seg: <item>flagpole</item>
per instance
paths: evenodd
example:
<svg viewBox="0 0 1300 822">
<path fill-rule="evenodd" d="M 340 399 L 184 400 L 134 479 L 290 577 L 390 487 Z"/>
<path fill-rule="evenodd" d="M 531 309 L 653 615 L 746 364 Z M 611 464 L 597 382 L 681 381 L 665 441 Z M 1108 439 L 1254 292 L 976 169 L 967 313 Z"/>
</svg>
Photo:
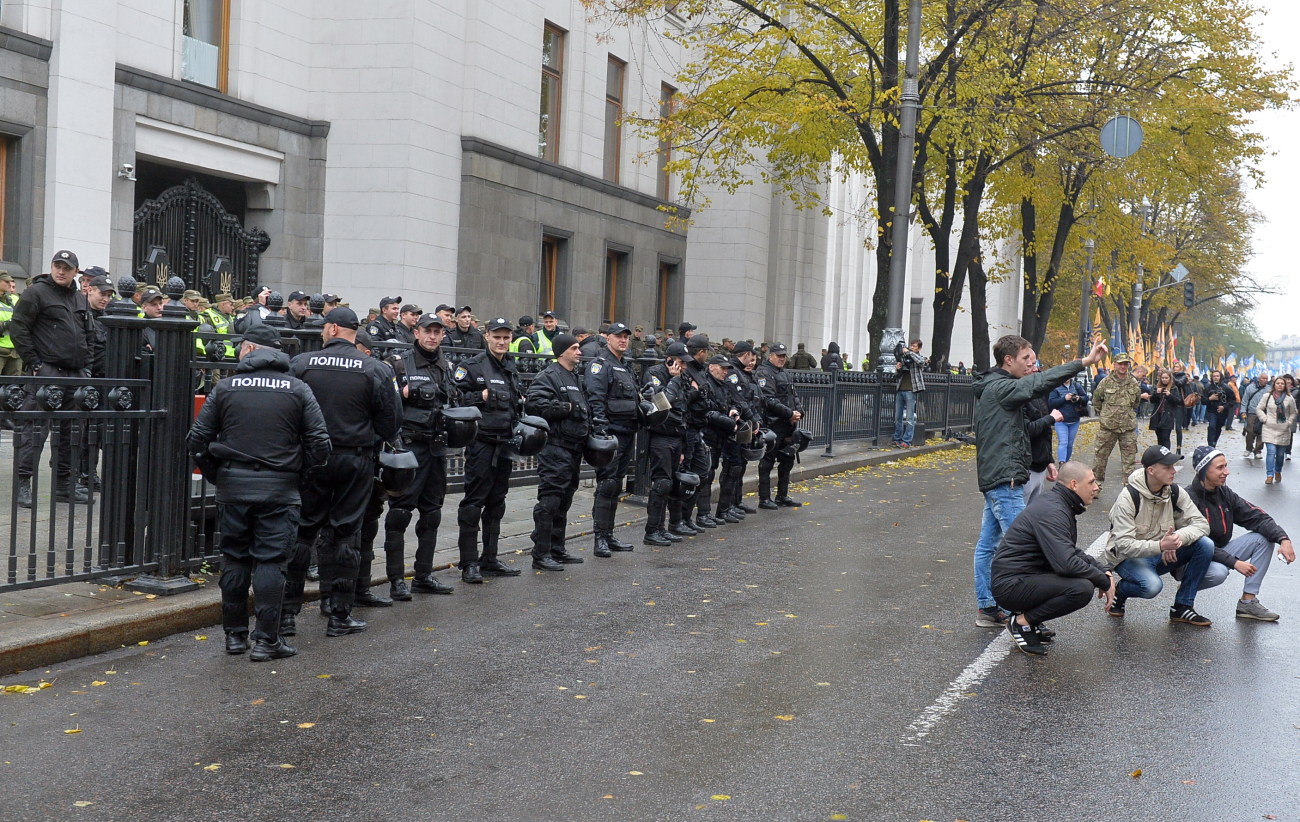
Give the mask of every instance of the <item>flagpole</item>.
<svg viewBox="0 0 1300 822">
<path fill-rule="evenodd" d="M 1091 349 L 1089 313 L 1091 292 L 1094 286 L 1093 281 L 1094 255 L 1095 241 L 1090 237 L 1085 239 L 1086 259 L 1086 270 L 1081 295 L 1079 329 L 1079 344 L 1077 350 L 1081 358 Z"/>
</svg>

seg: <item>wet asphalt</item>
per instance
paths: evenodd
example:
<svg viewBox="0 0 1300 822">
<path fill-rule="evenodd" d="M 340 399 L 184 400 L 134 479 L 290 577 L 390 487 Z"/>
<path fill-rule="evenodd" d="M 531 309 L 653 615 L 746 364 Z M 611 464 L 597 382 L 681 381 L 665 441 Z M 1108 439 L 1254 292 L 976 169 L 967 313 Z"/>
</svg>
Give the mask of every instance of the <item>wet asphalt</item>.
<svg viewBox="0 0 1300 822">
<path fill-rule="evenodd" d="M 763 513 L 668 549 L 641 547 L 639 530 L 620 534 L 638 544 L 635 552 L 597 560 L 582 543 L 586 563 L 555 574 L 533 573 L 524 554 L 510 556 L 523 575 L 383 609 L 358 611 L 373 624 L 367 633 L 328 640 L 314 610 L 302 616 L 296 658 L 258 664 L 222 653 L 220 626 L 4 679 L 0 685 L 54 683 L 35 694 L 0 693 L 0 820 L 911 820 L 1300 820 L 1299 567 L 1275 561 L 1260 598 L 1284 618 L 1274 625 L 1233 619 L 1240 576 L 1198 598 L 1197 608 L 1216 622 L 1209 630 L 1167 623 L 1170 588 L 1154 601 L 1132 602 L 1125 620 L 1108 618 L 1097 605 L 1055 623 L 1059 639 L 1046 659 L 1014 652 L 999 632 L 974 627 L 970 564 L 982 501 L 974 485 L 973 448 L 817 480 L 798 491 L 805 508 Z M 1263 487 L 1261 468 L 1234 455 L 1241 441 L 1225 434 L 1236 489 L 1300 534 L 1300 469 L 1280 486 Z M 1100 502 L 1080 522 L 1081 543 L 1090 544 L 1107 526 Z"/>
</svg>

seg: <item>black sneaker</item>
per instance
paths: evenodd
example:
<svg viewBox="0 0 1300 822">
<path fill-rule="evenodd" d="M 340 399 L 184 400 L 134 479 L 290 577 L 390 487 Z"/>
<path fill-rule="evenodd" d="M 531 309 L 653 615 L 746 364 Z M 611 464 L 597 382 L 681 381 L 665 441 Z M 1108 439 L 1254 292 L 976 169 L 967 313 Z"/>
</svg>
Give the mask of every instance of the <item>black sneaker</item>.
<svg viewBox="0 0 1300 822">
<path fill-rule="evenodd" d="M 1016 648 L 1024 653 L 1034 655 L 1045 655 L 1047 650 L 1038 633 L 1033 626 L 1020 626 L 1014 618 L 1008 620 L 1007 629 Z"/>
<path fill-rule="evenodd" d="M 1171 606 L 1169 618 L 1171 622 L 1175 622 L 1187 624 L 1199 627 L 1211 627 L 1212 621 L 1197 612 L 1190 606 L 1176 604 Z"/>
<path fill-rule="evenodd" d="M 1125 617 L 1126 602 L 1127 598 L 1122 596 L 1117 595 L 1114 599 L 1111 605 L 1107 608 L 1106 612 L 1109 616 L 1116 617 Z"/>
<path fill-rule="evenodd" d="M 996 606 L 985 607 L 977 610 L 976 624 L 978 627 L 991 628 L 1000 628 L 1007 624 L 1009 615 Z"/>
</svg>

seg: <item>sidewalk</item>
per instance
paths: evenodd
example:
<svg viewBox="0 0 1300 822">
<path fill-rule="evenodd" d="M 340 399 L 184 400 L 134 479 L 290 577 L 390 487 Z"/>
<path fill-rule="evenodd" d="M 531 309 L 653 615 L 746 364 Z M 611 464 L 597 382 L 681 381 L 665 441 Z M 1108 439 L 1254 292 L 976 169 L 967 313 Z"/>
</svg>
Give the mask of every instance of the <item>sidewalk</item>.
<svg viewBox="0 0 1300 822">
<path fill-rule="evenodd" d="M 199 591 L 164 597 L 134 593 L 96 583 L 70 583 L 0 594 L 0 676 L 183 632 L 212 628 L 220 622 L 220 594 L 215 577 L 208 577 Z M 958 442 L 933 442 L 903 451 L 855 443 L 839 445 L 831 458 L 809 449 L 791 474 L 794 483 L 830 474 L 958 447 Z M 535 485 L 511 488 L 502 527 L 502 560 L 528 572 Z M 589 480 L 575 494 L 568 535 L 574 552 L 589 558 L 590 514 L 594 488 Z M 448 495 L 439 535 L 436 568 L 446 568 L 456 561 L 456 507 L 459 495 Z M 645 508 L 624 502 L 619 508 L 620 528 L 644 523 Z M 415 545 L 413 527 L 408 529 L 406 569 L 410 573 Z M 739 533 L 759 534 L 761 526 L 752 522 L 726 527 Z M 752 495 L 758 486 L 755 466 L 746 475 L 745 492 Z M 382 575 L 382 530 L 377 541 L 376 572 Z M 639 546 L 642 532 L 638 529 L 620 535 Z M 442 571 L 443 579 L 461 588 L 458 576 Z M 314 583 L 308 583 L 308 599 L 319 597 Z M 751 519 L 782 515 L 777 511 L 751 515 Z M 386 579 L 376 575 L 375 584 L 386 592 Z"/>
</svg>

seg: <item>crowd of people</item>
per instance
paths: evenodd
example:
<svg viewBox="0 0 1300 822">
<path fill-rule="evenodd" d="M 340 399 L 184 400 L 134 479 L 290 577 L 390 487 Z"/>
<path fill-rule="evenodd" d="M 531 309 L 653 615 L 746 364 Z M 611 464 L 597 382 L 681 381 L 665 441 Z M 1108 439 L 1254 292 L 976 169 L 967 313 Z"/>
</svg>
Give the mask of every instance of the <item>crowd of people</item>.
<svg viewBox="0 0 1300 822">
<path fill-rule="evenodd" d="M 1056 634 L 1049 621 L 1084 608 L 1095 593 L 1111 617 L 1124 618 L 1131 599 L 1152 599 L 1161 592 L 1165 575 L 1179 582 L 1168 620 L 1205 629 L 1213 623 L 1194 608 L 1198 592 L 1223 584 L 1233 570 L 1246 578 L 1234 614 L 1239 618 L 1274 622 L 1281 617 L 1261 604 L 1258 595 L 1274 553 L 1289 564 L 1296 558 L 1289 536 L 1264 509 L 1245 500 L 1228 486 L 1228 460 L 1216 444 L 1222 429 L 1238 418 L 1246 423 L 1247 455 L 1258 459 L 1260 449 L 1268 446 L 1267 485 L 1279 481 L 1296 422 L 1294 380 L 1261 376 L 1239 394 L 1216 370 L 1204 382 L 1177 369 L 1156 369 L 1155 374 L 1132 373 L 1128 356 L 1116 355 L 1111 372 L 1087 390 L 1087 367 L 1101 362 L 1106 348 L 1098 343 L 1085 358 L 1040 371 L 1030 342 L 1018 336 L 1005 336 L 993 346 L 995 367 L 976 379 L 977 476 L 986 503 L 974 563 L 977 626 L 1006 628 L 1016 648 L 1032 655 L 1045 655 Z M 1102 493 L 1107 461 L 1118 443 L 1126 479 L 1109 508 L 1110 527 L 1103 553 L 1095 559 L 1079 547 L 1076 520 Z M 1205 407 L 1209 441 L 1192 452 L 1192 478 L 1185 488 L 1175 482 L 1184 428 L 1195 424 L 1195 408 Z M 1074 458 L 1072 452 L 1080 418 L 1091 403 L 1099 423 L 1093 466 Z M 1057 462 L 1047 467 L 1056 484 L 1046 491 L 1032 482 L 1033 468 L 1051 442 L 1051 425 L 1058 432 Z M 1136 465 L 1138 413 L 1143 406 L 1158 442 L 1145 449 Z M 1170 448 L 1172 431 L 1179 432 L 1177 448 Z"/>
</svg>

